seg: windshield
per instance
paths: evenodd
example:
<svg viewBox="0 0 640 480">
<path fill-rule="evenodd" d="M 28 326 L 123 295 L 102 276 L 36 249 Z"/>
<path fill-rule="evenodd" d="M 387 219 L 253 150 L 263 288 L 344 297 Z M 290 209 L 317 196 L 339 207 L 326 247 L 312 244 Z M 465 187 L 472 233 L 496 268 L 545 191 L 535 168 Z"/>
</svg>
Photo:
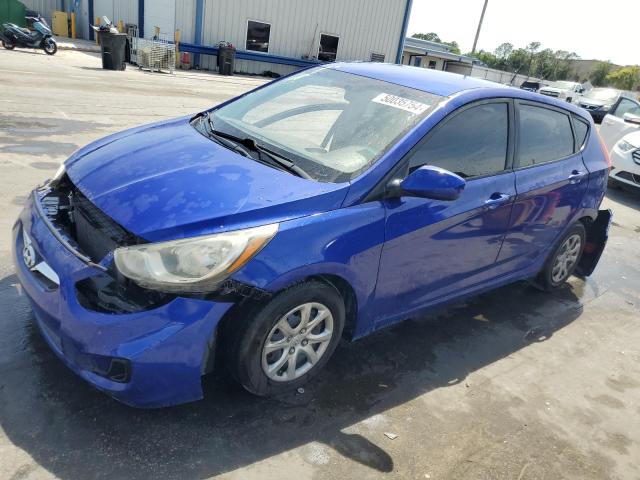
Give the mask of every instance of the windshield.
<svg viewBox="0 0 640 480">
<path fill-rule="evenodd" d="M 343 182 L 354 178 L 382 155 L 405 133 L 429 113 L 442 98 L 419 90 L 327 68 L 315 68 L 276 82 L 236 100 L 212 112 L 212 125 L 215 130 L 237 137 L 251 139 L 261 146 L 273 150 L 301 168 L 313 179 L 326 182 Z"/>
<path fill-rule="evenodd" d="M 618 91 L 613 89 L 593 89 L 584 96 L 587 98 L 608 102 L 613 102 L 617 99 L 618 95 Z"/>
</svg>

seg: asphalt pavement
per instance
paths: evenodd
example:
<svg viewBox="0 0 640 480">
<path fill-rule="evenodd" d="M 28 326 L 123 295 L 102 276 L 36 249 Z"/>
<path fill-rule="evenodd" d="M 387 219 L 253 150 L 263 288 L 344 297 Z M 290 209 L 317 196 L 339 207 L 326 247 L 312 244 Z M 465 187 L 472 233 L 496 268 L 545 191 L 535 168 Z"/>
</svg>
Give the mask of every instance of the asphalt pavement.
<svg viewBox="0 0 640 480">
<path fill-rule="evenodd" d="M 189 405 L 149 411 L 131 409 L 101 394 L 74 375 L 52 354 L 35 329 L 32 313 L 13 272 L 9 231 L 32 187 L 52 175 L 61 161 L 82 145 L 110 133 L 139 124 L 193 113 L 264 83 L 261 77 L 222 77 L 202 72 L 148 73 L 130 67 L 124 72 L 101 71 L 99 56 L 83 51 L 61 51 L 53 58 L 30 50 L 0 51 L 0 176 L 2 180 L 0 226 L 0 478 L 24 479 L 151 478 L 307 479 L 382 478 L 405 479 L 625 479 L 640 478 L 640 192 L 610 190 L 604 204 L 615 212 L 610 241 L 596 272 L 586 282 L 576 279 L 554 294 L 545 294 L 521 282 L 425 317 L 412 319 L 351 344 L 341 345 L 325 371 L 302 392 L 271 399 L 255 398 L 234 384 L 221 369 L 205 378 L 206 399 Z"/>
</svg>

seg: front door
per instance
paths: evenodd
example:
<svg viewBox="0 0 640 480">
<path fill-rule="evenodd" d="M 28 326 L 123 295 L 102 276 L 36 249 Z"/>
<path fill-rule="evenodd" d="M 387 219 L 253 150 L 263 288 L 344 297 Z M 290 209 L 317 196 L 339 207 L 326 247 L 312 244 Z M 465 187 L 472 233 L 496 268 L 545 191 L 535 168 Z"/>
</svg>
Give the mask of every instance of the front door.
<svg viewBox="0 0 640 480">
<path fill-rule="evenodd" d="M 510 100 L 493 100 L 473 104 L 458 110 L 445 119 L 416 146 L 405 161 L 404 176 L 422 165 L 436 165 L 463 176 L 467 181 L 466 189 L 456 201 L 443 201 L 409 197 L 384 200 L 387 213 L 385 243 L 383 247 L 376 290 L 377 324 L 390 323 L 439 300 L 451 296 L 480 283 L 490 277 L 507 230 L 515 193 L 515 176 L 510 167 L 509 117 L 513 114 Z"/>
<path fill-rule="evenodd" d="M 571 117 L 566 111 L 533 102 L 516 102 L 518 145 L 514 162 L 517 194 L 513 208 L 510 227 L 499 256 L 500 270 L 506 272 L 518 271 L 539 263 L 542 255 L 546 253 L 580 208 L 588 184 L 588 172 L 583 162 L 580 150 L 584 140 L 584 131 L 576 127 L 578 141 L 574 140 Z"/>
</svg>

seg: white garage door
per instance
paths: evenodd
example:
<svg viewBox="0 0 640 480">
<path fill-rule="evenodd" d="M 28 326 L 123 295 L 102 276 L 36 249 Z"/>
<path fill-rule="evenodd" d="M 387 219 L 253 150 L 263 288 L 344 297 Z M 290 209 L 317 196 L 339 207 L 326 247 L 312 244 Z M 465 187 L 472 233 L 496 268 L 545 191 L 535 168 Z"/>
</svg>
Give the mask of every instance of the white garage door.
<svg viewBox="0 0 640 480">
<path fill-rule="evenodd" d="M 172 40 L 175 29 L 175 0 L 145 0 L 144 38 L 152 38 L 154 34 L 154 27 L 159 27 L 161 35 L 166 36 Z"/>
</svg>

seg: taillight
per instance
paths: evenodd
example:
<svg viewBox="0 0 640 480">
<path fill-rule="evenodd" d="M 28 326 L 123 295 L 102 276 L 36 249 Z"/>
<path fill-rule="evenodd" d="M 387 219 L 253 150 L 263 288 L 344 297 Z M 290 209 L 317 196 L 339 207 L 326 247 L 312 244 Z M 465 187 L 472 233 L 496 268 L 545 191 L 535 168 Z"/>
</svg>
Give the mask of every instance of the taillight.
<svg viewBox="0 0 640 480">
<path fill-rule="evenodd" d="M 603 140 L 599 132 L 597 132 L 597 136 L 600 144 L 601 149 L 607 163 L 609 170 L 611 170 L 612 164 L 611 158 L 609 153 Z"/>
</svg>

